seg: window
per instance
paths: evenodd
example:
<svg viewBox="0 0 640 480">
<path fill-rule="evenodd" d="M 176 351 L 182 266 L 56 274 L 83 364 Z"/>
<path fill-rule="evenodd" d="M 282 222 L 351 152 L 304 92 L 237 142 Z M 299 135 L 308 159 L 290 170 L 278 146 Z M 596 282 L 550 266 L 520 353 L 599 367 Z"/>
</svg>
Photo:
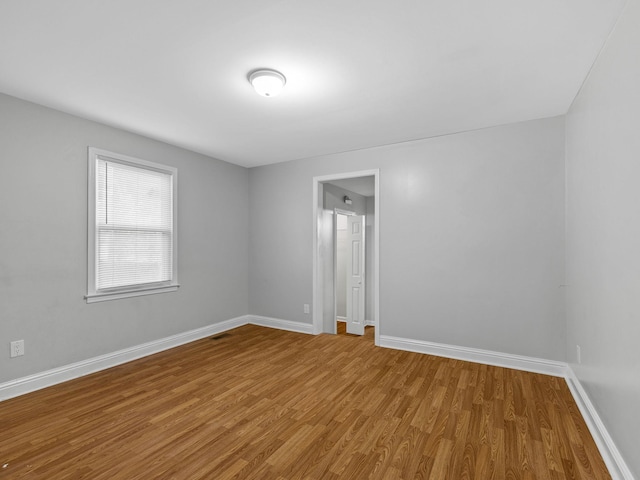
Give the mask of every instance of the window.
<svg viewBox="0 0 640 480">
<path fill-rule="evenodd" d="M 177 169 L 170 167 L 89 147 L 88 160 L 89 183 L 88 236 L 88 291 L 86 298 L 88 303 L 133 296 L 174 291 L 178 288 L 177 277 L 176 212 Z"/>
</svg>

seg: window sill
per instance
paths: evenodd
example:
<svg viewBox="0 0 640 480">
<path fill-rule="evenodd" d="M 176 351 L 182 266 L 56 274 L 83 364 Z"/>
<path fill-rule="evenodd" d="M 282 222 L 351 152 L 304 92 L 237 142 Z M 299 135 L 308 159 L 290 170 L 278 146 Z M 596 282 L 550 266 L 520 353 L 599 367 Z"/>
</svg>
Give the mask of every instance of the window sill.
<svg viewBox="0 0 640 480">
<path fill-rule="evenodd" d="M 155 287 L 125 291 L 102 293 L 96 293 L 88 295 L 85 295 L 86 303 L 92 303 L 120 299 L 148 295 L 172 292 L 177 291 L 180 285 L 178 283 L 173 285 L 168 285 L 159 287 Z"/>
</svg>

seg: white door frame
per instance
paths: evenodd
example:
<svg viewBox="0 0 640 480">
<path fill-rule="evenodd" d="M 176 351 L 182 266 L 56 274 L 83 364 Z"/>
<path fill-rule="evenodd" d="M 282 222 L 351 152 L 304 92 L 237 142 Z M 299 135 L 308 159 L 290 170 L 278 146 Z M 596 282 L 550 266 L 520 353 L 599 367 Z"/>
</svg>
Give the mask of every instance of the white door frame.
<svg viewBox="0 0 640 480">
<path fill-rule="evenodd" d="M 370 176 L 374 176 L 374 230 L 373 237 L 374 241 L 373 262 L 373 283 L 374 305 L 373 319 L 375 327 L 375 346 L 380 344 L 380 330 L 381 322 L 379 316 L 379 261 L 380 203 L 379 180 L 380 173 L 379 169 L 366 170 L 313 177 L 313 196 L 312 200 L 313 224 L 313 334 L 319 334 L 323 332 L 324 300 L 324 287 L 320 265 L 324 260 L 319 249 L 319 241 L 323 226 L 321 215 L 323 208 L 323 183 L 338 180 Z"/>
</svg>

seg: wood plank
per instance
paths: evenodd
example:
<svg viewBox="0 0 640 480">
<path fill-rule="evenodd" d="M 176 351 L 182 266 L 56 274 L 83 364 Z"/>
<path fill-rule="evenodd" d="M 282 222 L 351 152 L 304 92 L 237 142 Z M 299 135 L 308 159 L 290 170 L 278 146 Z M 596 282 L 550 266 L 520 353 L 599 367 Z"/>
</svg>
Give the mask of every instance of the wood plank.
<svg viewBox="0 0 640 480">
<path fill-rule="evenodd" d="M 218 340 L 205 339 L 88 376 L 0 403 L 0 466 L 0 478 L 83 479 L 146 479 L 150 478 L 247 480 L 252 479 L 299 480 L 357 478 L 386 479 L 526 479 L 567 480 L 606 479 L 610 477 L 564 380 L 548 376 L 408 352 L 378 348 L 373 345 L 373 328 L 367 327 L 365 336 L 339 335 L 311 336 L 254 326 L 242 326 Z"/>
</svg>

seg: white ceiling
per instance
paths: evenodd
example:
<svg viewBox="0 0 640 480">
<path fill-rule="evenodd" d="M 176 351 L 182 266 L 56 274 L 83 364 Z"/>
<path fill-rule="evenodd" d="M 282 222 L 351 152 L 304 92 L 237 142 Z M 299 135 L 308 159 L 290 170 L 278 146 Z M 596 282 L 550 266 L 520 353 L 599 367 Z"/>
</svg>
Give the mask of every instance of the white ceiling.
<svg viewBox="0 0 640 480">
<path fill-rule="evenodd" d="M 248 167 L 416 139 L 566 113 L 621 10 L 624 0 L 204 0 L 1 0 L 0 5 L 0 92 L 118 127 Z M 260 67 L 276 68 L 287 77 L 286 89 L 276 98 L 258 97 L 246 80 L 247 72 Z"/>
</svg>

